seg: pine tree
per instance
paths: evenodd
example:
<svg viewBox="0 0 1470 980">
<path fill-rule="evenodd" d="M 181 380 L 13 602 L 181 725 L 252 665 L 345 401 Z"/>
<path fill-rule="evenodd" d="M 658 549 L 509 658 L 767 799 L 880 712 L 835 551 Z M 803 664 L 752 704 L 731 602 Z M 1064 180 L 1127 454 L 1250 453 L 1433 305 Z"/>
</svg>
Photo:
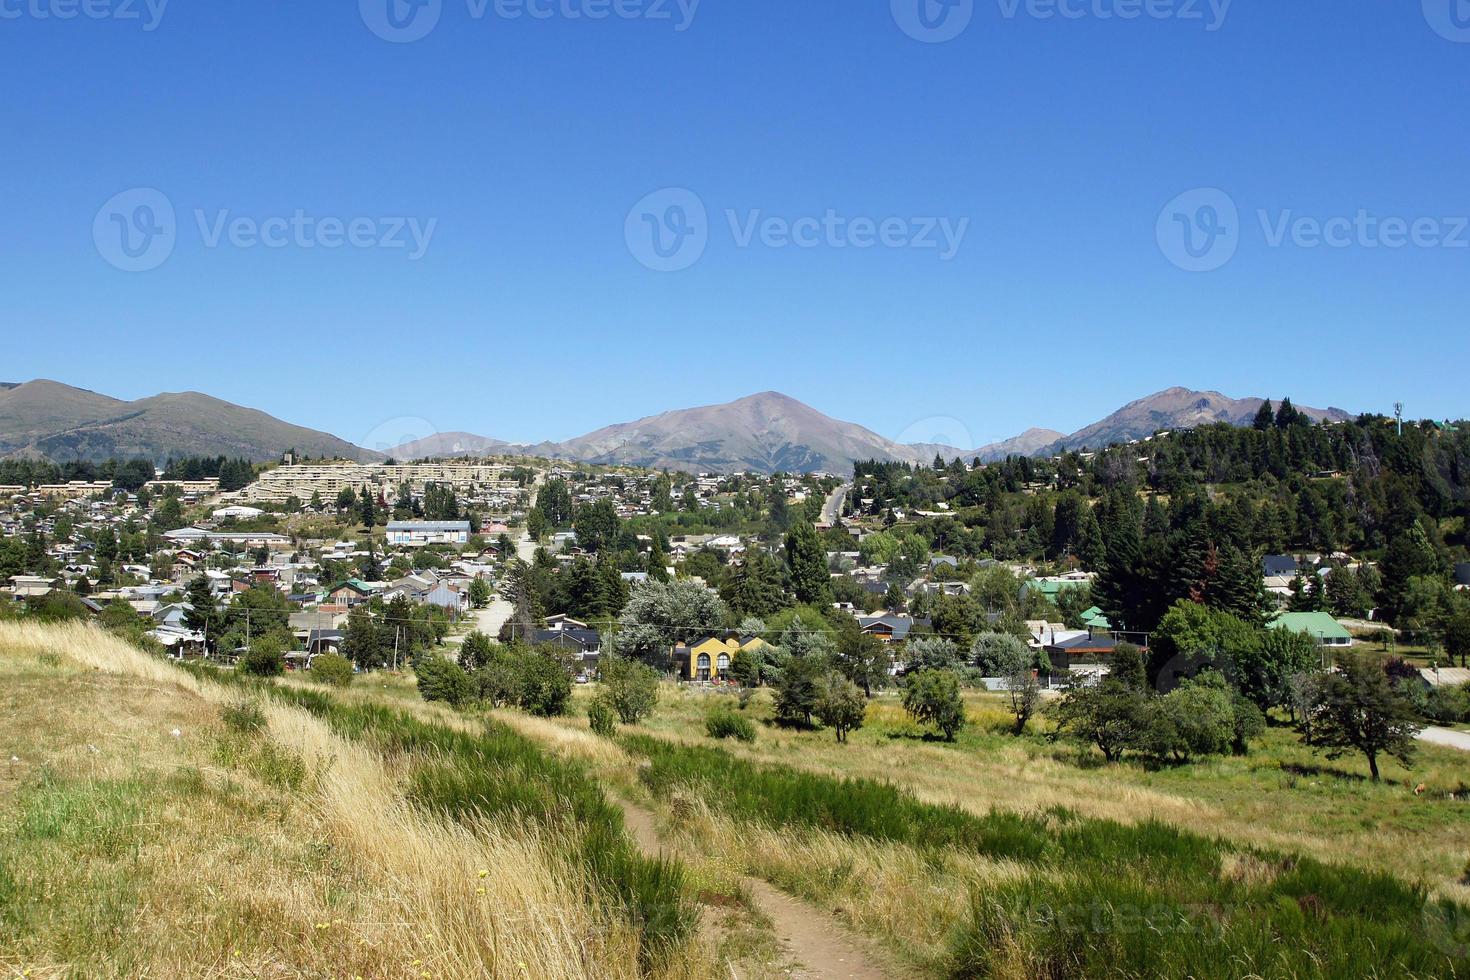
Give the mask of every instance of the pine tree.
<svg viewBox="0 0 1470 980">
<path fill-rule="evenodd" d="M 1265 399 L 1260 407 L 1253 421 L 1253 430 L 1263 432 L 1272 428 L 1274 424 L 1273 406 L 1270 399 Z"/>
</svg>

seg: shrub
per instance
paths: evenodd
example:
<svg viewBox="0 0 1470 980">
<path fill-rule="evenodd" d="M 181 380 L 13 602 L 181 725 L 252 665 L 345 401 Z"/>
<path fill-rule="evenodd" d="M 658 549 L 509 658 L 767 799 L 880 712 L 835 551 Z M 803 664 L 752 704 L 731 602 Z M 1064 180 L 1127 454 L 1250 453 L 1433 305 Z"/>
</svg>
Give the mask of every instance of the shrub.
<svg viewBox="0 0 1470 980">
<path fill-rule="evenodd" d="M 312 680 L 329 686 L 342 687 L 350 685 L 354 678 L 353 665 L 346 658 L 336 654 L 324 654 L 316 657 L 311 662 L 310 673 Z"/>
<path fill-rule="evenodd" d="M 624 725 L 634 725 L 652 714 L 659 697 L 659 674 L 653 668 L 626 657 L 606 656 L 597 664 L 603 694 Z"/>
<path fill-rule="evenodd" d="M 474 680 L 479 698 L 494 707 L 519 704 L 525 684 L 524 671 L 524 656 L 518 652 L 502 647 L 497 647 L 492 650 L 489 660 L 474 673 Z"/>
<path fill-rule="evenodd" d="M 531 714 L 543 717 L 553 717 L 565 714 L 571 698 L 572 682 L 570 675 L 559 657 L 551 653 L 537 651 L 526 654 L 522 674 L 523 684 L 520 695 L 520 706 Z"/>
<path fill-rule="evenodd" d="M 753 743 L 756 738 L 756 729 L 749 719 L 725 708 L 717 708 L 706 715 L 705 728 L 709 737 L 719 739 L 734 738 L 745 743 Z"/>
<path fill-rule="evenodd" d="M 965 724 L 965 713 L 957 676 L 951 671 L 927 670 L 909 677 L 905 683 L 902 699 L 905 710 L 919 723 L 935 725 L 946 741 L 952 741 Z"/>
<path fill-rule="evenodd" d="M 590 729 L 596 734 L 602 737 L 611 738 L 616 734 L 616 713 L 606 698 L 599 696 L 592 700 L 588 707 L 588 714 Z"/>
<path fill-rule="evenodd" d="M 1196 756 L 1223 754 L 1231 749 L 1236 737 L 1235 718 L 1232 695 L 1221 674 L 1211 671 L 1183 683 L 1176 689 L 1149 702 L 1145 714 L 1146 723 L 1140 737 L 1149 751 L 1158 758 L 1171 757 L 1182 762 Z"/>
<path fill-rule="evenodd" d="M 1439 686 L 1429 690 L 1425 698 L 1424 712 L 1428 718 L 1441 723 L 1452 724 L 1462 722 L 1470 718 L 1470 692 L 1465 688 Z"/>
<path fill-rule="evenodd" d="M 423 658 L 416 671 L 417 686 L 421 696 L 426 702 L 441 701 L 455 707 L 461 707 L 472 699 L 473 686 L 468 675 L 458 664 L 437 655 L 431 655 Z"/>
<path fill-rule="evenodd" d="M 263 637 L 253 643 L 244 655 L 240 658 L 239 667 L 244 673 L 260 677 L 269 677 L 278 676 L 284 673 L 284 648 L 280 641 L 272 637 Z"/>
<path fill-rule="evenodd" d="M 221 718 L 227 729 L 240 734 L 255 734 L 265 727 L 266 721 L 259 705 L 255 701 L 242 700 L 221 708 Z"/>
</svg>

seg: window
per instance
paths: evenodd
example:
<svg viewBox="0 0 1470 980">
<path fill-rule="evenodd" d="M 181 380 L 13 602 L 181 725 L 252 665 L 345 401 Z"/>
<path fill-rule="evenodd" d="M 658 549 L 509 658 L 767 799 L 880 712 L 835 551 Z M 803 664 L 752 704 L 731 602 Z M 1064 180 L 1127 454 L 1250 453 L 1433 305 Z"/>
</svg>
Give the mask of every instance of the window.
<svg viewBox="0 0 1470 980">
<path fill-rule="evenodd" d="M 730 664 L 730 658 L 728 654 L 721 653 L 717 659 L 717 670 L 722 676 L 728 672 Z"/>
<path fill-rule="evenodd" d="M 697 662 L 696 679 L 701 680 L 708 680 L 710 677 L 710 656 L 702 653 L 698 655 Z"/>
</svg>

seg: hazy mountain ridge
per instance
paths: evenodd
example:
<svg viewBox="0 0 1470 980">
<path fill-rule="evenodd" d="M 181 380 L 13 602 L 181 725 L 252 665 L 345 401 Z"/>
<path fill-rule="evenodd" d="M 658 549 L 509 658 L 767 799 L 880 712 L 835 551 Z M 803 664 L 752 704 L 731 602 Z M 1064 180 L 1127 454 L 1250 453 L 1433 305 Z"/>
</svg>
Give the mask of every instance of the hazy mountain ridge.
<svg viewBox="0 0 1470 980">
<path fill-rule="evenodd" d="M 1237 426 L 1251 424 L 1265 399 L 1258 397 L 1235 399 L 1215 391 L 1197 391 L 1181 387 L 1172 387 L 1129 403 L 1103 419 L 1037 449 L 1034 455 L 1051 455 L 1065 450 L 1094 449 L 1145 438 L 1161 430 L 1184 429 L 1223 422 Z M 1317 421 L 1347 421 L 1355 417 L 1352 413 L 1336 408 L 1321 409 L 1298 405 L 1297 410 Z"/>
<path fill-rule="evenodd" d="M 142 457 L 161 462 L 171 457 L 224 455 L 268 462 L 292 447 L 304 455 L 368 460 L 379 456 L 335 436 L 281 421 L 261 411 L 237 405 L 196 392 L 164 393 L 130 402 L 44 379 L 0 389 L 0 455 L 41 454 L 56 462 Z"/>
</svg>

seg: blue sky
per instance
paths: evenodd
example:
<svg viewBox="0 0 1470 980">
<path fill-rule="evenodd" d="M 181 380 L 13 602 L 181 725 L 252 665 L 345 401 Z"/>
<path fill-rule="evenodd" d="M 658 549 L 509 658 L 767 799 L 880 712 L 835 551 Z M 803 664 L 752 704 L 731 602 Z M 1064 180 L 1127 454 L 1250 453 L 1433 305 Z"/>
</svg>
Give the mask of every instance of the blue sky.
<svg viewBox="0 0 1470 980">
<path fill-rule="evenodd" d="M 0 121 L 7 177 L 0 186 L 1 381 L 49 377 L 127 398 L 195 388 L 361 442 L 387 430 L 462 429 L 515 440 L 561 439 L 616 421 L 775 388 L 891 437 L 1000 439 L 1035 424 L 1071 431 L 1134 398 L 1174 384 L 1373 411 L 1402 398 L 1413 416 L 1463 415 L 1470 290 L 1470 149 L 1461 118 L 1470 91 L 1470 1 L 1326 0 L 1064 0 L 971 0 L 948 12 L 934 0 L 654 0 L 584 0 L 498 0 L 433 0 L 443 7 L 396 11 L 421 40 L 390 42 L 383 1 L 242 3 L 87 0 L 94 15 L 66 18 L 83 0 L 0 0 Z M 664 272 L 639 232 L 675 227 L 669 202 L 695 202 L 701 253 L 678 253 Z M 171 237 L 135 238 L 168 222 L 137 189 L 155 189 L 173 212 Z M 118 245 L 125 230 L 147 266 L 131 273 Z M 794 245 L 772 219 L 794 224 L 810 247 Z M 358 245 L 326 246 L 338 237 L 356 220 Z M 926 35 L 913 9 L 922 1 L 937 33 Z M 305 232 L 270 222 L 301 215 Z"/>
</svg>

